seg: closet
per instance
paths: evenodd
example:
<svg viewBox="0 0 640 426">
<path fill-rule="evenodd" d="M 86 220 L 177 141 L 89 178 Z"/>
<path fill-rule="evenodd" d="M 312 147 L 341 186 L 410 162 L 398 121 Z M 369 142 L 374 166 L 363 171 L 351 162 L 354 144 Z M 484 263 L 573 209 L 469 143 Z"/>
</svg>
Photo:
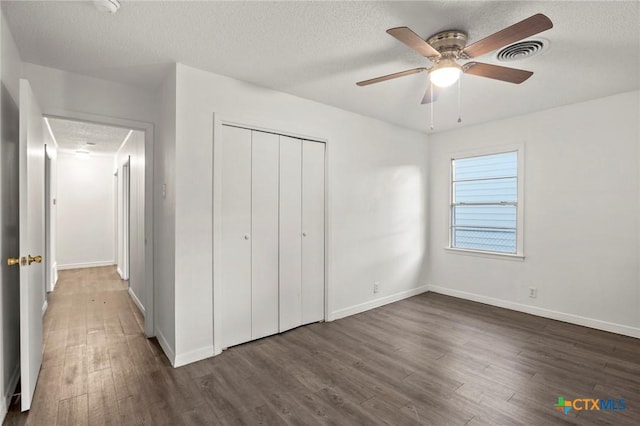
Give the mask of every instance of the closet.
<svg viewBox="0 0 640 426">
<path fill-rule="evenodd" d="M 324 169 L 325 144 L 233 126 L 222 125 L 221 218 L 220 268 L 222 347 L 227 347 L 281 332 L 324 319 L 325 230 Z"/>
</svg>

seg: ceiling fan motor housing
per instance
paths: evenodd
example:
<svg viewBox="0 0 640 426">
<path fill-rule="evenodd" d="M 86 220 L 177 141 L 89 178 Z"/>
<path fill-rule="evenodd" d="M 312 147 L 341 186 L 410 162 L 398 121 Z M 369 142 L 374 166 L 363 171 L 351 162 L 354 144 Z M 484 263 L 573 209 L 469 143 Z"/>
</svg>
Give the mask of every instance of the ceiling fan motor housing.
<svg viewBox="0 0 640 426">
<path fill-rule="evenodd" d="M 433 35 L 427 39 L 427 43 L 439 52 L 442 56 L 457 59 L 462 57 L 462 51 L 466 46 L 468 39 L 468 35 L 462 31 L 456 30 L 449 30 L 447 31 L 440 32 Z"/>
</svg>

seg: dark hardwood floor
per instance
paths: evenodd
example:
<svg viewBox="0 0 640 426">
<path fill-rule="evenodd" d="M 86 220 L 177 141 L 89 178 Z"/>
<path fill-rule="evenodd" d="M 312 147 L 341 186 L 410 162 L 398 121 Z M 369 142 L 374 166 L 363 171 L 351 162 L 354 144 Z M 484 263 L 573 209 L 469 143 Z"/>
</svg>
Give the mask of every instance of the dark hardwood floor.
<svg viewBox="0 0 640 426">
<path fill-rule="evenodd" d="M 282 334 L 232 348 L 219 356 L 173 370 L 155 340 L 147 340 L 142 333 L 142 318 L 112 267 L 61 272 L 58 287 L 50 297 L 45 322 L 44 360 L 31 412 L 22 415 L 14 403 L 4 423 L 11 425 L 116 425 L 253 425 L 264 424 L 319 425 L 518 425 L 590 424 L 640 425 L 640 344 L 639 340 L 435 294 L 428 293 L 341 320 L 302 327 Z M 553 409 L 559 395 L 568 400 L 580 398 L 626 399 L 626 410 L 569 411 L 566 415 Z"/>
</svg>

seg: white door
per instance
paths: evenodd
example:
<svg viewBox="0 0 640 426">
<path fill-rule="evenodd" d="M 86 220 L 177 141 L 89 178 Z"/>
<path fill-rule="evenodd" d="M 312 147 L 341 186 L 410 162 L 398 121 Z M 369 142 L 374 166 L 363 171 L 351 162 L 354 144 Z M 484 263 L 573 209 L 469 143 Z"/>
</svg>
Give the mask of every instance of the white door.
<svg viewBox="0 0 640 426">
<path fill-rule="evenodd" d="M 222 339 L 222 347 L 224 348 L 251 340 L 251 141 L 251 130 L 228 126 L 222 126 L 222 152 L 221 213 L 221 247 L 220 251 L 221 267 L 221 297 L 223 301 L 221 309 Z"/>
<path fill-rule="evenodd" d="M 278 333 L 279 327 L 279 296 L 279 273 L 278 269 L 279 249 L 278 236 L 279 216 L 279 204 L 278 200 L 279 184 L 279 136 L 275 134 L 252 131 L 251 224 L 251 318 L 252 328 L 251 339 L 257 339 Z"/>
<path fill-rule="evenodd" d="M 302 144 L 300 140 L 280 135 L 280 216 L 279 220 L 280 260 L 279 264 L 280 274 L 280 292 L 279 296 L 280 310 L 280 332 L 302 325 L 302 272 L 301 268 L 302 254 L 302 222 L 301 218 L 302 212 Z"/>
<path fill-rule="evenodd" d="M 324 319 L 324 254 L 325 246 L 324 241 L 325 231 L 324 224 L 325 220 L 324 215 L 325 211 L 324 196 L 325 189 L 324 184 L 324 157 L 325 143 L 302 141 L 302 152 L 302 323 L 306 324 L 320 321 Z"/>
<path fill-rule="evenodd" d="M 44 253 L 44 158 L 45 152 L 42 114 L 28 81 L 21 78 L 20 83 L 19 115 L 20 119 L 19 158 L 20 167 L 19 174 L 20 222 L 19 226 L 20 244 L 20 343 L 21 379 L 21 410 L 25 411 L 30 409 L 42 361 L 43 339 L 43 312 L 45 308 L 44 273 L 44 265 L 41 257 Z"/>
</svg>

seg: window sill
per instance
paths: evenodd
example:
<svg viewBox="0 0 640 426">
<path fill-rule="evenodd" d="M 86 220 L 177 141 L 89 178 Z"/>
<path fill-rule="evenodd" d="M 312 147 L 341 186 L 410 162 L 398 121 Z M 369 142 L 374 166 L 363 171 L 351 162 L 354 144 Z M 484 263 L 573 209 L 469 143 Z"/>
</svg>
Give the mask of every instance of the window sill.
<svg viewBox="0 0 640 426">
<path fill-rule="evenodd" d="M 504 260 L 517 261 L 524 261 L 524 255 L 518 254 L 514 254 L 491 252 L 474 250 L 448 247 L 444 247 L 446 251 L 456 254 L 489 258 Z"/>
</svg>

